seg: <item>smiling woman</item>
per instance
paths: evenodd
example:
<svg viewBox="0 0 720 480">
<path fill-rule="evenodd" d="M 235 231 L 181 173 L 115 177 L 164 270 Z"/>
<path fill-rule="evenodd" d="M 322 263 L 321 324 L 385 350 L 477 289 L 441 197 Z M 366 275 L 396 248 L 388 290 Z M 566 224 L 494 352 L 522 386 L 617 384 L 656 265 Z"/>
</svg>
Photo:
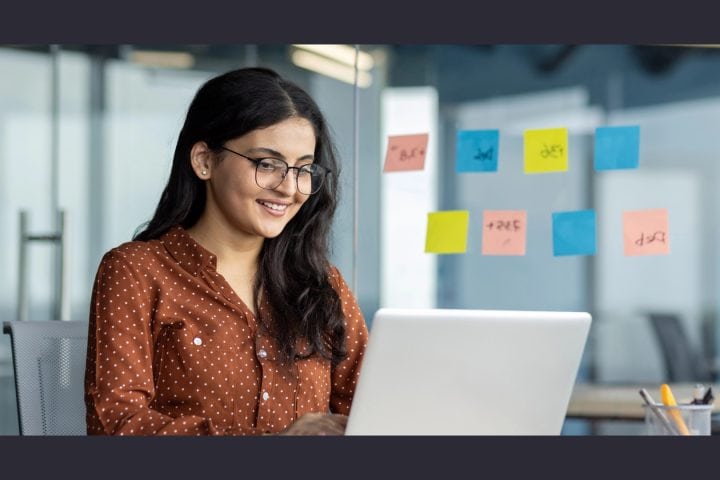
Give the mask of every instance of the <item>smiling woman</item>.
<svg viewBox="0 0 720 480">
<path fill-rule="evenodd" d="M 328 234 L 337 202 L 338 171 L 335 152 L 322 113 L 306 92 L 266 68 L 235 70 L 210 80 L 196 93 L 179 136 L 170 177 L 153 217 L 133 240 L 107 252 L 99 267 L 92 296 L 85 387 L 88 434 L 192 435 L 295 434 L 342 434 L 367 340 L 367 328 L 355 298 L 337 269 L 328 263 Z"/>
<path fill-rule="evenodd" d="M 202 236 L 202 231 L 213 228 L 208 223 L 218 223 L 235 230 L 231 238 L 234 243 L 262 244 L 264 238 L 276 238 L 309 198 L 310 188 L 303 194 L 300 187 L 305 187 L 306 171 L 299 176 L 288 175 L 288 168 L 300 170 L 310 168 L 316 144 L 314 130 L 311 123 L 304 118 L 292 117 L 271 126 L 254 130 L 240 137 L 227 142 L 228 147 L 222 146 L 222 156 L 215 155 L 204 142 L 195 143 L 191 151 L 191 163 L 196 175 L 207 182 L 206 214 L 189 230 L 192 236 Z M 270 152 L 293 163 L 300 162 L 300 167 L 288 167 L 287 163 L 279 158 L 255 158 L 237 153 L 242 157 L 249 158 L 251 162 L 225 158 L 237 151 L 249 152 L 249 155 L 256 155 L 260 152 Z"/>
</svg>

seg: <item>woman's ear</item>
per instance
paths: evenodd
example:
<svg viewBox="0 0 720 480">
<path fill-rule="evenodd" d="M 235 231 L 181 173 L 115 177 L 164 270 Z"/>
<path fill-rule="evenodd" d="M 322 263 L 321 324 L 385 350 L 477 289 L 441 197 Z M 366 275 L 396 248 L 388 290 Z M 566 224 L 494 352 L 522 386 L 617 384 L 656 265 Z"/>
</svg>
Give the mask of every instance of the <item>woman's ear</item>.
<svg viewBox="0 0 720 480">
<path fill-rule="evenodd" d="M 191 165 L 196 175 L 202 180 L 207 180 L 211 178 L 212 157 L 212 153 L 208 146 L 205 142 L 201 141 L 196 143 L 191 147 L 190 157 Z"/>
</svg>

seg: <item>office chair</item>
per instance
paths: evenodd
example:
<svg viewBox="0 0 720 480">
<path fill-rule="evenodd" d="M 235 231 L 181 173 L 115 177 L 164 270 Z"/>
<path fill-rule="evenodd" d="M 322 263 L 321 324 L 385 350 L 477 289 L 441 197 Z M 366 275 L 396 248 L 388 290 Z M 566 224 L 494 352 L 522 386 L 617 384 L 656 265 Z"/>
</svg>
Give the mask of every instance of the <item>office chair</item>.
<svg viewBox="0 0 720 480">
<path fill-rule="evenodd" d="M 714 380 L 714 373 L 710 365 L 700 353 L 691 344 L 679 316 L 671 313 L 649 313 L 648 318 L 659 342 L 668 382 L 692 382 L 709 383 Z"/>
<path fill-rule="evenodd" d="M 10 335 L 16 388 L 19 425 L 21 435 L 86 435 L 84 395 L 84 376 L 88 323 L 80 321 L 15 321 L 3 323 L 3 332 Z"/>
</svg>

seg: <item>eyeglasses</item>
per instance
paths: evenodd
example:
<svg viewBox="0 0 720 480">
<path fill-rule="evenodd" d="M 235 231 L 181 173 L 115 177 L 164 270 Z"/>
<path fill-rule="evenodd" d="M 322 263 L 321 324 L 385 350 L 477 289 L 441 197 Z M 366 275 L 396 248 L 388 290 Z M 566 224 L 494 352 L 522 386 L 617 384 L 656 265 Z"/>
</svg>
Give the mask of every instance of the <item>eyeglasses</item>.
<svg viewBox="0 0 720 480">
<path fill-rule="evenodd" d="M 290 170 L 295 170 L 295 177 L 297 189 L 301 194 L 310 195 L 316 193 L 321 188 L 326 176 L 331 172 L 321 165 L 313 164 L 307 164 L 300 167 L 291 167 L 283 160 L 271 157 L 254 159 L 226 147 L 222 146 L 219 148 L 242 157 L 254 163 L 256 167 L 255 174 L 255 180 L 257 185 L 263 189 L 274 190 L 282 183 Z"/>
</svg>

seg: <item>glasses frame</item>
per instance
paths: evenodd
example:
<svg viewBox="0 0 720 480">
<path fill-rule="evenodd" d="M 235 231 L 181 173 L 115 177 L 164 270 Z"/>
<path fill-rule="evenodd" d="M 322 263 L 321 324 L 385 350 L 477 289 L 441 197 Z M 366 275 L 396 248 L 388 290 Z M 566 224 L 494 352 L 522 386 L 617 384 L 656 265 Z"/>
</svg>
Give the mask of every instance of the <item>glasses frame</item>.
<svg viewBox="0 0 720 480">
<path fill-rule="evenodd" d="M 281 185 L 290 171 L 291 170 L 297 170 L 296 174 L 294 175 L 297 191 L 304 195 L 312 195 L 316 193 L 321 189 L 325 182 L 325 179 L 332 171 L 321 165 L 317 165 L 315 166 L 324 169 L 324 174 L 321 174 L 322 181 L 316 190 L 310 193 L 305 193 L 300 190 L 299 181 L 299 176 L 300 172 L 306 165 L 299 167 L 290 166 L 286 161 L 275 157 L 269 157 L 253 158 L 233 150 L 221 145 L 220 148 L 228 152 L 235 154 L 248 160 L 255 164 L 255 180 L 257 186 L 266 190 L 274 190 Z M 282 180 L 274 187 L 270 188 L 261 186 L 257 179 L 258 168 L 261 161 L 268 159 L 280 161 L 285 165 L 285 172 L 283 173 Z"/>
</svg>

